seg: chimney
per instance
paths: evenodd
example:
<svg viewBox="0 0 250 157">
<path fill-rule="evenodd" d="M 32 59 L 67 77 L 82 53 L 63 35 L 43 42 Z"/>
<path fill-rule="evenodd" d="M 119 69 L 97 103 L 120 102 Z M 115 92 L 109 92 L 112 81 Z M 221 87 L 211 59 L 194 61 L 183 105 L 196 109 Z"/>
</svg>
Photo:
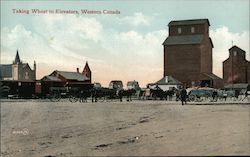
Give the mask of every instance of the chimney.
<svg viewBox="0 0 250 157">
<path fill-rule="evenodd" d="M 168 76 L 165 76 L 165 82 L 168 83 Z"/>
<path fill-rule="evenodd" d="M 77 68 L 77 73 L 79 73 L 79 68 Z"/>
</svg>

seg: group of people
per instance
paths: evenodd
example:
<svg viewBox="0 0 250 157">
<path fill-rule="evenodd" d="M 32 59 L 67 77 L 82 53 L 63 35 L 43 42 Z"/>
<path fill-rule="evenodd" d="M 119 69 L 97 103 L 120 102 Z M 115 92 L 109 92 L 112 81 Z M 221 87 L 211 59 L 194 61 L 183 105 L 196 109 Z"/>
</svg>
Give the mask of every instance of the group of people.
<svg viewBox="0 0 250 157">
<path fill-rule="evenodd" d="M 181 100 L 182 104 L 182 105 L 187 104 L 187 100 L 188 96 L 187 90 L 183 87 L 178 91 L 177 89 L 176 94 L 176 102 L 179 98 Z M 248 85 L 245 92 L 245 96 L 243 100 L 242 101 L 250 95 L 250 84 L 248 84 Z M 215 89 L 212 94 L 212 99 L 214 100 L 218 98 L 218 93 Z M 235 96 L 237 99 L 240 93 L 239 92 L 239 91 L 236 90 L 235 92 Z M 226 96 L 223 95 L 223 97 L 226 101 L 226 97 L 228 96 L 224 95 Z"/>
<path fill-rule="evenodd" d="M 174 88 L 170 90 L 172 91 L 172 92 L 176 94 L 176 101 L 181 100 L 182 105 L 187 104 L 188 96 L 189 98 L 187 91 L 185 87 L 183 87 L 179 90 Z M 219 96 L 219 94 L 217 90 L 213 90 L 212 95 L 211 93 L 212 99 L 212 101 L 217 101 L 217 100 Z M 250 95 L 250 84 L 249 84 L 246 89 L 245 96 L 243 100 L 242 101 Z M 151 92 L 150 93 L 150 89 L 148 85 L 146 91 L 145 89 L 145 94 L 146 96 L 150 96 Z M 235 92 L 235 96 L 237 99 L 240 94 L 238 90 L 236 90 Z M 154 90 L 162 90 L 158 85 L 157 83 L 156 86 L 155 85 Z M 225 102 L 227 98 L 227 94 L 225 91 L 222 96 L 225 100 Z M 169 99 L 171 100 L 170 96 Z"/>
</svg>

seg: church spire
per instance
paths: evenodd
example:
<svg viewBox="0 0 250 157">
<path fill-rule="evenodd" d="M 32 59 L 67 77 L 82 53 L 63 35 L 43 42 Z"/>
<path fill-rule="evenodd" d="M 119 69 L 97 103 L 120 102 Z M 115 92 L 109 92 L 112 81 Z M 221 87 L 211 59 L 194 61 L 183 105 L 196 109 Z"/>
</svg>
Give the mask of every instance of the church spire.
<svg viewBox="0 0 250 157">
<path fill-rule="evenodd" d="M 90 80 L 90 84 L 91 82 L 91 71 L 89 67 L 87 60 L 84 68 L 82 72 L 82 74 L 89 78 Z"/>
<path fill-rule="evenodd" d="M 16 55 L 15 59 L 14 64 L 17 64 L 21 63 L 18 51 L 18 49 Z"/>
<path fill-rule="evenodd" d="M 89 69 L 88 61 L 86 61 L 85 68 L 84 66 L 83 72 L 86 71 L 87 72 L 91 72 L 90 67 Z"/>
</svg>

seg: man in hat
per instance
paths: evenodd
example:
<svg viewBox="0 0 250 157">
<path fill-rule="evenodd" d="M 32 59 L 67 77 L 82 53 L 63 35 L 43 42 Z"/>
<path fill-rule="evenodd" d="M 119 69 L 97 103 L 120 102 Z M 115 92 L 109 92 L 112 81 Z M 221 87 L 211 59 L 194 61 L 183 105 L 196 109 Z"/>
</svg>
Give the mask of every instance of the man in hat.
<svg viewBox="0 0 250 157">
<path fill-rule="evenodd" d="M 181 90 L 180 94 L 182 103 L 182 105 L 184 105 L 184 101 L 186 105 L 187 101 L 186 103 L 187 92 L 186 89 L 183 87 Z"/>
</svg>

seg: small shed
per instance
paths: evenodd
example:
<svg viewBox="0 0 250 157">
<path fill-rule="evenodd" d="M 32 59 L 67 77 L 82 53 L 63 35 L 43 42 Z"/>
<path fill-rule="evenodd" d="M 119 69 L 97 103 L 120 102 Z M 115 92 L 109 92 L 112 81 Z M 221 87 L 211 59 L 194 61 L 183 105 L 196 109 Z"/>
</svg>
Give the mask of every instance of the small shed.
<svg viewBox="0 0 250 157">
<path fill-rule="evenodd" d="M 180 88 L 181 85 L 182 87 L 182 83 L 173 77 L 171 76 L 166 76 L 164 77 L 158 81 L 152 84 L 152 83 L 147 85 L 149 85 L 149 88 L 156 88 L 157 84 L 158 86 L 158 87 L 162 89 L 164 91 L 170 90 L 174 88 L 176 89 Z"/>
</svg>

